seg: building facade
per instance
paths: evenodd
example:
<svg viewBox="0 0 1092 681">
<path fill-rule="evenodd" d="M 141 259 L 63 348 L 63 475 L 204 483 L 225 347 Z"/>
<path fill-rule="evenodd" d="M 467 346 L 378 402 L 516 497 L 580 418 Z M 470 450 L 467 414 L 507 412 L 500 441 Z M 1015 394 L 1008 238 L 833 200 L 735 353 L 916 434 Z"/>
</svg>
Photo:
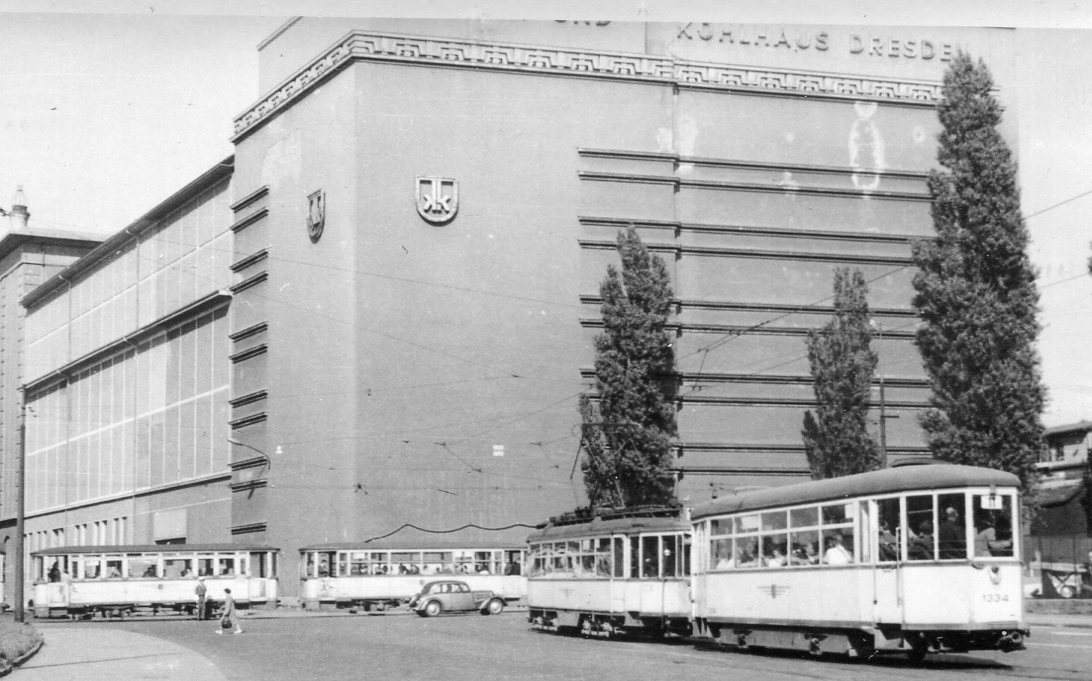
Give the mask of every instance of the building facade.
<svg viewBox="0 0 1092 681">
<path fill-rule="evenodd" d="M 408 524 L 441 530 L 464 526 L 521 544 L 528 525 L 583 503 L 577 398 L 593 384 L 593 338 L 600 330 L 598 291 L 620 230 L 632 226 L 669 267 L 676 301 L 673 325 L 679 379 L 677 471 L 680 499 L 693 504 L 732 487 L 776 484 L 807 473 L 800 434 L 803 411 L 813 403 L 804 339 L 830 318 L 834 268 L 859 267 L 868 281 L 880 355 L 873 421 L 892 458 L 926 453 L 916 419 L 928 392 L 912 341 L 910 241 L 932 234 L 926 174 L 935 163 L 939 77 L 957 48 L 985 57 L 1001 82 L 1013 56 L 1009 31 L 875 29 L 551 22 L 361 21 L 297 18 L 259 47 L 263 97 L 236 119 L 233 163 L 218 167 L 28 297 L 28 530 L 32 547 L 48 542 L 241 541 L 277 545 L 292 576 L 298 547 L 319 542 L 365 540 Z"/>
<path fill-rule="evenodd" d="M 30 214 L 21 188 L 13 195 L 11 211 L 1 211 L 0 225 L 3 229 L 0 239 L 0 543 L 5 554 L 11 551 L 15 537 L 22 439 L 21 430 L 23 400 L 21 390 L 25 377 L 24 321 L 25 310 L 21 303 L 23 297 L 96 246 L 100 241 L 92 236 L 29 226 Z M 2 574 L 4 582 L 11 584 L 14 563 L 5 563 Z"/>
<path fill-rule="evenodd" d="M 221 538 L 229 516 L 227 417 L 230 379 L 228 369 L 227 310 L 230 299 L 230 159 L 216 166 L 24 298 L 27 311 L 26 424 L 26 551 L 62 545 L 184 541 L 199 542 Z"/>
</svg>

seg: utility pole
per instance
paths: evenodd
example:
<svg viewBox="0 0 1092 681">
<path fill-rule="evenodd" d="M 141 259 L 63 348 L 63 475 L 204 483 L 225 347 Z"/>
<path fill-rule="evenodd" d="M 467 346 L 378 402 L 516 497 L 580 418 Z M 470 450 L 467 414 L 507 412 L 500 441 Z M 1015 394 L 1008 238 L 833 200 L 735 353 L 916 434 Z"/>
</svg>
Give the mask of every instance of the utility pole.
<svg viewBox="0 0 1092 681">
<path fill-rule="evenodd" d="M 16 460 L 15 500 L 16 512 L 15 534 L 13 546 L 14 556 L 8 558 L 14 562 L 13 607 L 13 613 L 15 622 L 21 623 L 25 621 L 24 605 L 24 548 L 25 504 L 25 467 L 26 445 L 26 412 L 25 391 L 20 390 L 20 410 L 18 454 Z"/>
</svg>

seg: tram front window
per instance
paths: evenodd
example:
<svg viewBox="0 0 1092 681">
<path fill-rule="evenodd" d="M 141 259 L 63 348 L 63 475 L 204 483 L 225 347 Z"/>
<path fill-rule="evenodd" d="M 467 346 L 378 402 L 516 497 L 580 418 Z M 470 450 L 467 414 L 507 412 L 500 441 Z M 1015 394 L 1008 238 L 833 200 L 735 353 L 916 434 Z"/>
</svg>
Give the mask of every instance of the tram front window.
<svg viewBox="0 0 1092 681">
<path fill-rule="evenodd" d="M 938 496 L 938 514 L 940 518 L 937 534 L 939 555 L 940 559 L 965 559 L 967 555 L 967 534 L 964 514 L 965 510 L 965 494 L 943 494 Z"/>
<path fill-rule="evenodd" d="M 1014 557 L 1013 528 L 1013 499 L 1012 495 L 984 494 L 972 496 L 975 535 L 973 546 L 975 557 Z"/>
</svg>

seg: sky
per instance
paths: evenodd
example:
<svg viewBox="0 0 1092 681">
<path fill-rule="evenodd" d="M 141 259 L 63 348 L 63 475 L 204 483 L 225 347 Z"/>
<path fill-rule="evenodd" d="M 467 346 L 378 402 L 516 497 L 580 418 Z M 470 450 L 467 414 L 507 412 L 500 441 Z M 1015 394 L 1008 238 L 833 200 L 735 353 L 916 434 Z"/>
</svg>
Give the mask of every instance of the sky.
<svg viewBox="0 0 1092 681">
<path fill-rule="evenodd" d="M 145 1 L 0 0 L 0 208 L 9 208 L 16 185 L 23 185 L 34 227 L 107 235 L 117 232 L 231 152 L 232 119 L 259 97 L 257 45 L 291 15 L 360 16 L 469 16 L 487 18 L 609 18 L 619 20 L 710 21 L 849 24 L 1018 26 L 1018 71 L 1005 87 L 1015 91 L 1022 204 L 1032 238 L 1031 256 L 1039 271 L 1043 328 L 1039 348 L 1050 402 L 1044 420 L 1048 427 L 1092 418 L 1092 363 L 1088 347 L 1092 332 L 1092 276 L 1088 275 L 1092 228 L 1084 217 L 1092 211 L 1092 93 L 1086 70 L 1092 62 L 1092 3 L 1056 0 L 921 0 L 893 3 L 826 0 L 819 15 L 802 0 L 687 2 L 620 0 L 595 2 L 507 2 L 317 0 L 303 4 L 295 0 L 192 0 L 184 4 Z"/>
</svg>

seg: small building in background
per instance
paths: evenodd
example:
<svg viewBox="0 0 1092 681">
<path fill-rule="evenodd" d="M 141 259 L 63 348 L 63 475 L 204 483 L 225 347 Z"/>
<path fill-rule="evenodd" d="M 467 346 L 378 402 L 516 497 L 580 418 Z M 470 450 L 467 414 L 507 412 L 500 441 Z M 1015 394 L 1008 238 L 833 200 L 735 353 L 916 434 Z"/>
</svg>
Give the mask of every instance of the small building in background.
<svg viewBox="0 0 1092 681">
<path fill-rule="evenodd" d="M 1087 493 L 1087 478 L 1089 471 L 1089 448 L 1092 441 L 1092 421 L 1085 421 L 1046 429 L 1046 447 L 1036 467 L 1039 473 L 1038 512 L 1030 526 L 1030 537 L 1025 543 L 1027 559 L 1039 564 L 1044 574 L 1043 595 L 1071 597 L 1088 589 L 1080 584 L 1091 585 L 1092 540 L 1090 536 L 1089 507 L 1092 503 Z"/>
</svg>

